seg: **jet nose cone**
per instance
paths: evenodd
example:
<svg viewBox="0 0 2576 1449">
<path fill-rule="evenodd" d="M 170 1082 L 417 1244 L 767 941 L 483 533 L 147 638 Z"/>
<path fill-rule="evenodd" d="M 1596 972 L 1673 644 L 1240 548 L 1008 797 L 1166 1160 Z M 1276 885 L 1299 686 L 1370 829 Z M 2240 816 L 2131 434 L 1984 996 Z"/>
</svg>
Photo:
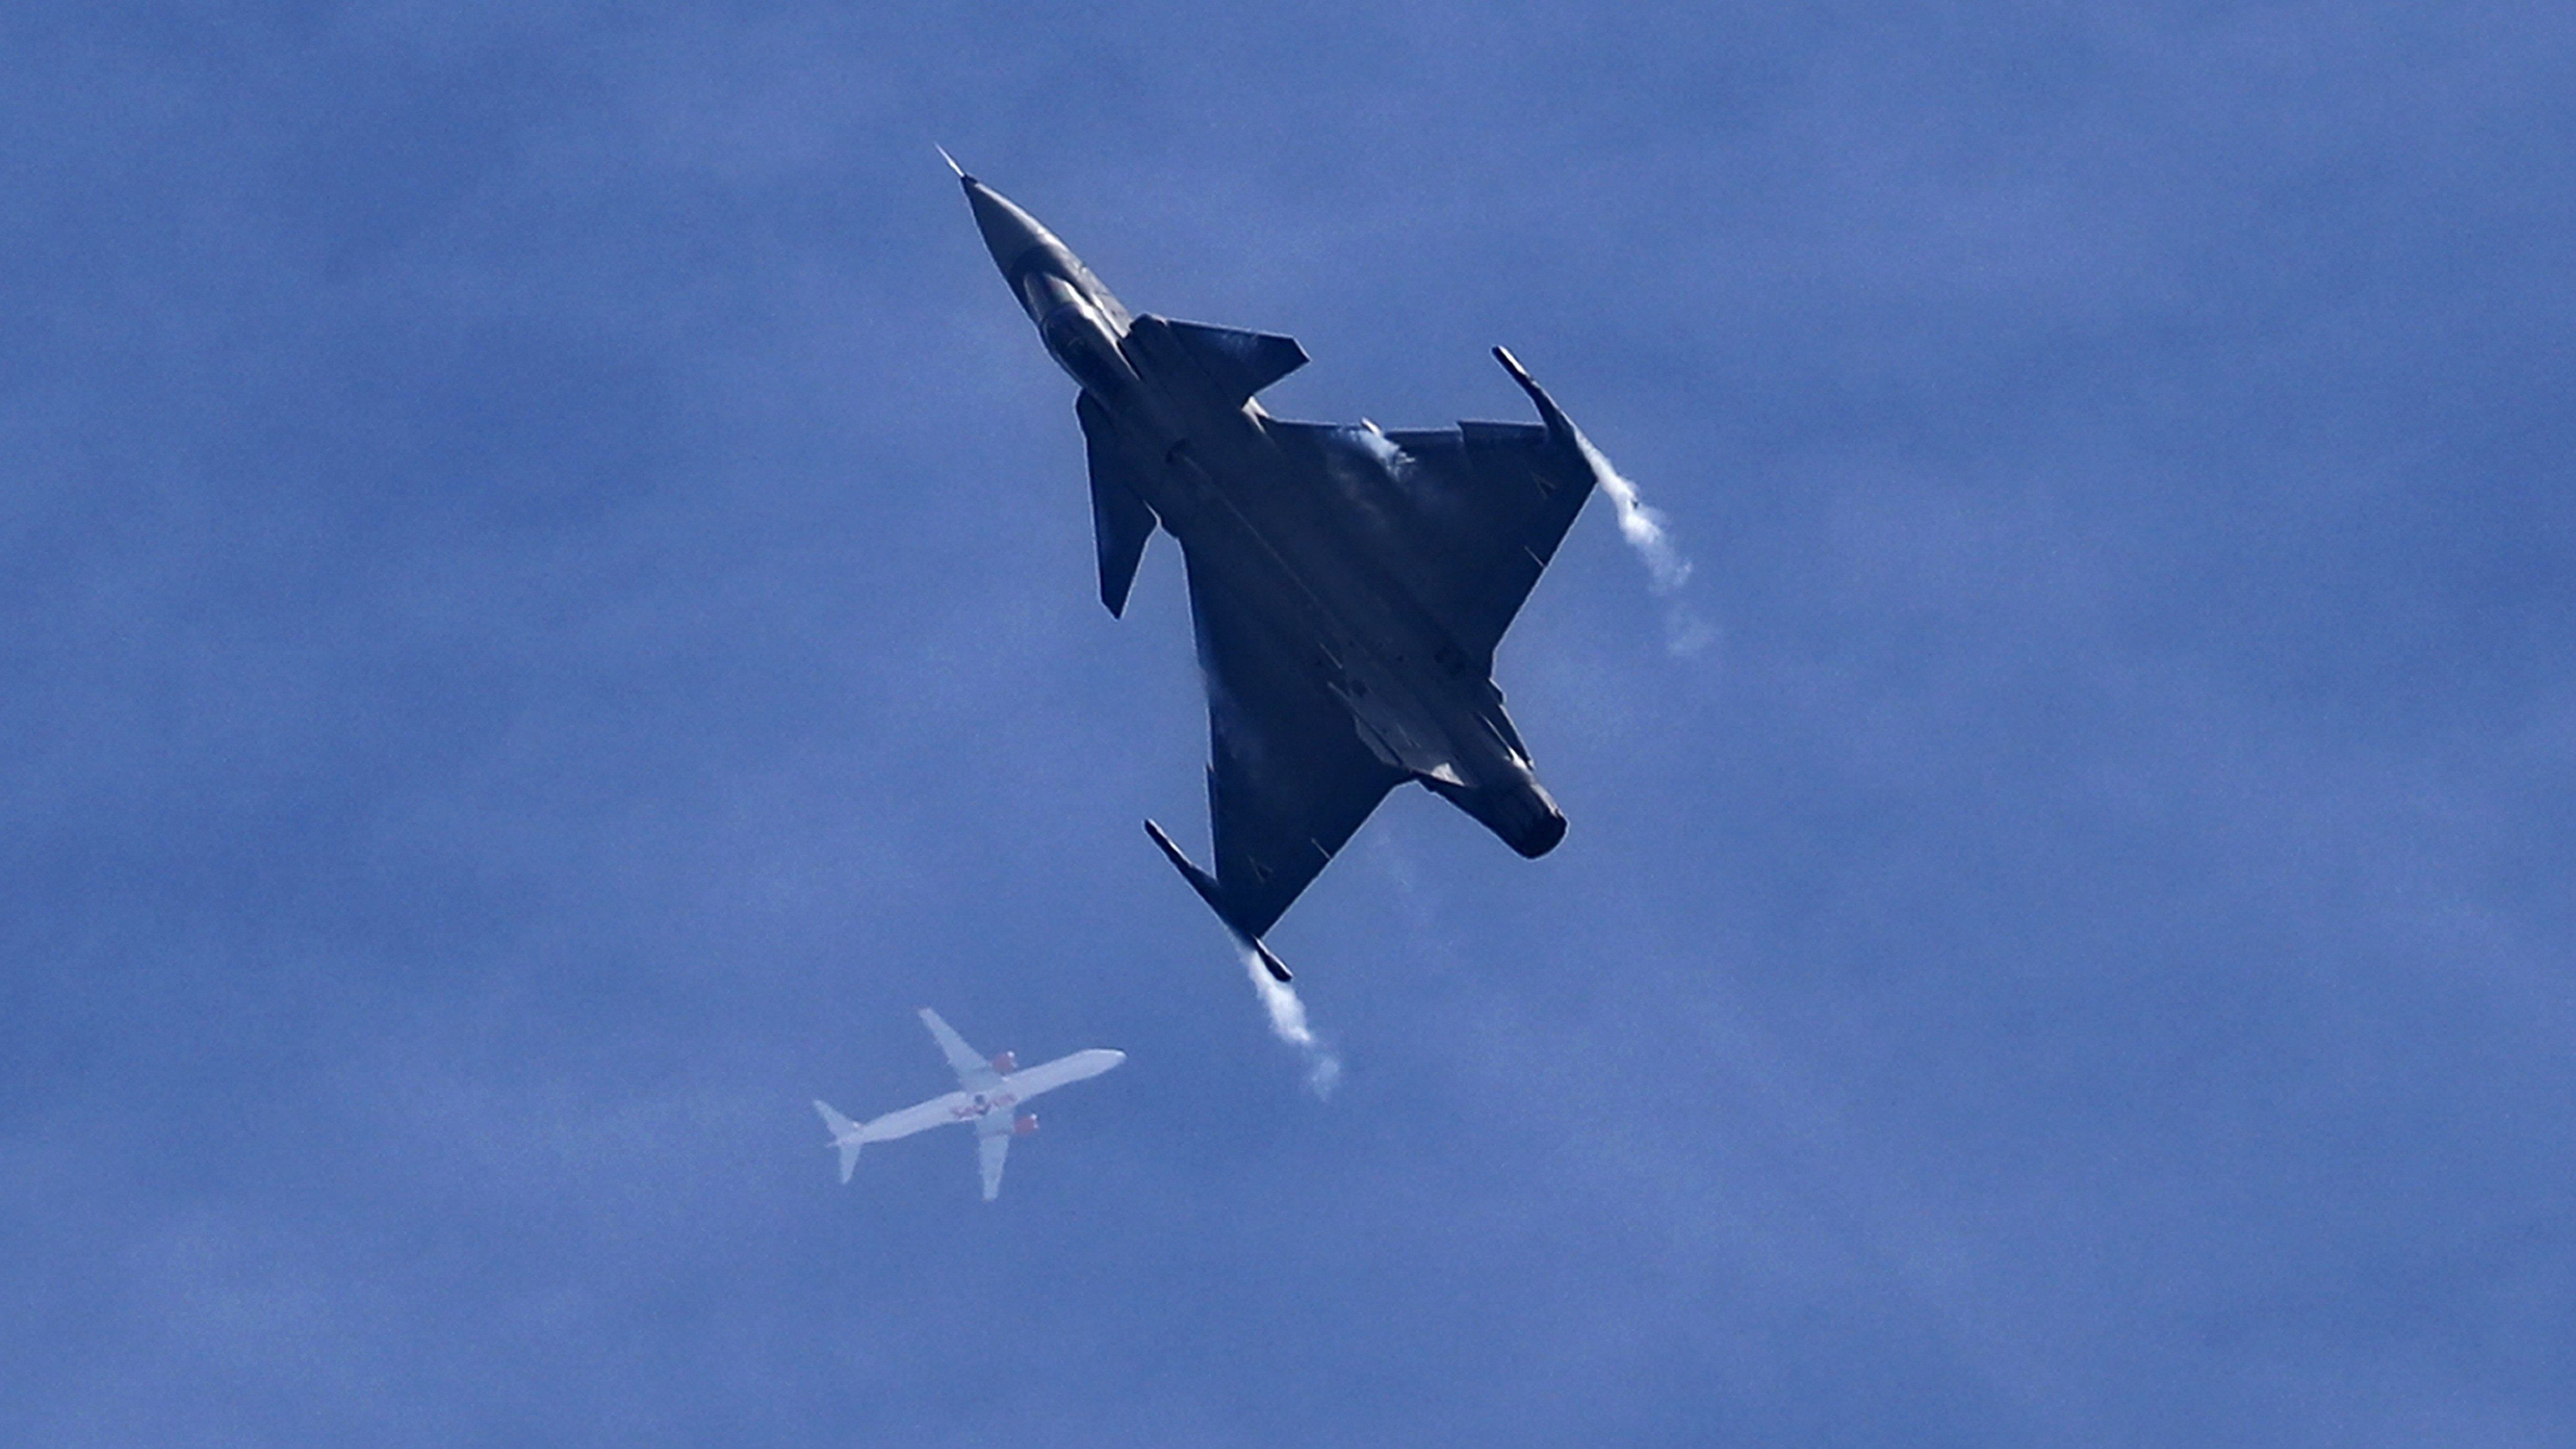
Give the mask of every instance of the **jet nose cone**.
<svg viewBox="0 0 2576 1449">
<path fill-rule="evenodd" d="M 981 234 L 995 263 L 1007 276 L 1030 250 L 1041 247 L 1060 247 L 1053 235 L 1021 208 L 971 176 L 960 177 Z"/>
</svg>

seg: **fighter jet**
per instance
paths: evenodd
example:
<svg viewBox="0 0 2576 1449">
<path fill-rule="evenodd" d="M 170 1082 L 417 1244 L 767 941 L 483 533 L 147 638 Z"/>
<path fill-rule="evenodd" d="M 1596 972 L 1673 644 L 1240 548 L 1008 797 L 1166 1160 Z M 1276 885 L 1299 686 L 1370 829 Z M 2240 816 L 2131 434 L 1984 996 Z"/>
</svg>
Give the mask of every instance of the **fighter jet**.
<svg viewBox="0 0 2576 1449">
<path fill-rule="evenodd" d="M 1453 428 L 1414 431 L 1274 419 L 1253 396 L 1309 360 L 1290 337 L 1133 314 L 1045 226 L 951 161 L 988 250 L 1052 357 L 1081 389 L 1075 407 L 1087 448 L 1101 602 L 1121 615 L 1143 552 L 1158 527 L 1181 546 L 1211 722 L 1209 789 L 1215 872 L 1200 870 L 1151 819 L 1148 834 L 1229 929 L 1282 982 L 1291 974 L 1261 938 L 1395 786 L 1416 781 L 1458 806 L 1526 858 L 1542 856 L 1562 839 L 1567 821 L 1538 777 L 1492 677 L 1494 649 L 1607 467 L 1572 422 L 1506 349 L 1493 354 L 1536 407 L 1539 424 L 1464 422 Z"/>
<path fill-rule="evenodd" d="M 1018 1067 L 1013 1052 L 1006 1051 L 988 1059 L 969 1046 L 935 1011 L 924 1007 L 919 1014 L 958 1077 L 958 1091 L 859 1124 L 818 1099 L 814 1104 L 838 1148 L 841 1182 L 849 1183 L 863 1144 L 891 1140 L 950 1123 L 973 1123 L 977 1135 L 984 1201 L 996 1199 L 1011 1139 L 1036 1132 L 1036 1115 L 1012 1110 L 1039 1094 L 1104 1073 L 1125 1061 L 1124 1052 L 1104 1049 L 1083 1050 L 1025 1070 Z"/>
</svg>

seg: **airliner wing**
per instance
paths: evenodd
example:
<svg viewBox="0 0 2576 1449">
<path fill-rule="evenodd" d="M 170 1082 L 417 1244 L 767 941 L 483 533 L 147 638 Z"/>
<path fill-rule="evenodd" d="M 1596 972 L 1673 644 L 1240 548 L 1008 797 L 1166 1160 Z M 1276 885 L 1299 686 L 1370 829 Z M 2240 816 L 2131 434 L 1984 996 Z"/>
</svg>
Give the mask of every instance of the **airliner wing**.
<svg viewBox="0 0 2576 1449">
<path fill-rule="evenodd" d="M 982 1196 L 985 1201 L 992 1201 L 997 1197 L 1012 1132 L 1013 1117 L 1009 1112 L 999 1112 L 978 1120 L 978 1145 L 982 1183 Z"/>
<path fill-rule="evenodd" d="M 970 1046 L 933 1010 L 925 1007 L 918 1014 L 933 1035 L 958 1078 L 961 1088 L 970 1091 L 986 1091 L 999 1082 L 1000 1076 L 988 1059 Z"/>
<path fill-rule="evenodd" d="M 1006 1087 L 1022 1101 L 1058 1087 L 1099 1075 L 1117 1066 L 1125 1060 L 1125 1053 L 1114 1050 L 1092 1049 L 1074 1053 L 1009 1075 L 1005 1082 Z"/>
</svg>

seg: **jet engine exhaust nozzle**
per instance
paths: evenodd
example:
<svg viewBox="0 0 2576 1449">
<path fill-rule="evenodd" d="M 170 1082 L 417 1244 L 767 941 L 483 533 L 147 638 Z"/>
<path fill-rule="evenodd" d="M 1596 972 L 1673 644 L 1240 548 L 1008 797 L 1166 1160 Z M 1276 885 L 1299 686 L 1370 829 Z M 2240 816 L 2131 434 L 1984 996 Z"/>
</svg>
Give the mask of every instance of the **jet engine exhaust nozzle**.
<svg viewBox="0 0 2576 1449">
<path fill-rule="evenodd" d="M 1545 855 L 1562 842 L 1567 830 L 1567 819 L 1549 793 L 1533 778 L 1478 789 L 1463 787 L 1424 777 L 1423 783 L 1481 823 L 1524 858 L 1535 859 Z"/>
</svg>

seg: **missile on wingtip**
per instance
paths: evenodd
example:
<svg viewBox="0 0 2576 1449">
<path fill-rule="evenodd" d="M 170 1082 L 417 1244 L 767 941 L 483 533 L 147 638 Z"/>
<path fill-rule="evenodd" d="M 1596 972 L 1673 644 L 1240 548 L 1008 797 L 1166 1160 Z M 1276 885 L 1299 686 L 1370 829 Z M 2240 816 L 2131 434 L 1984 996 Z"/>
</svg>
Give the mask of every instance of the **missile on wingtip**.
<svg viewBox="0 0 2576 1449">
<path fill-rule="evenodd" d="M 1492 350 L 1493 355 L 1517 384 L 1531 399 L 1553 439 L 1571 445 L 1581 436 L 1578 429 L 1507 348 L 1497 345 Z"/>
<path fill-rule="evenodd" d="M 1259 939 L 1236 926 L 1225 903 L 1219 883 L 1187 858 L 1155 821 L 1148 819 L 1144 823 L 1150 837 L 1240 943 L 1255 953 L 1263 966 L 1275 980 L 1285 984 L 1293 979 L 1289 968 Z"/>
</svg>

